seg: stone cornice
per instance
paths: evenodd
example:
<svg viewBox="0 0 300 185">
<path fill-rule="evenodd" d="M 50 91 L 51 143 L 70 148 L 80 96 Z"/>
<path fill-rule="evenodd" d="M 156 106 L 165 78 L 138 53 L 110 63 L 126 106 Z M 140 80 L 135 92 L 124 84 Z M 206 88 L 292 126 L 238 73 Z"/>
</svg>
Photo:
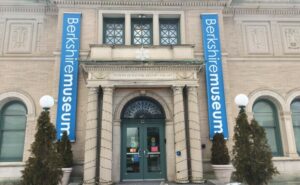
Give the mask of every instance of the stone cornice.
<svg viewBox="0 0 300 185">
<path fill-rule="evenodd" d="M 153 6 L 166 7 L 164 6 L 173 7 L 180 7 L 184 6 L 191 7 L 195 7 L 199 6 L 204 7 L 216 7 L 225 6 L 228 0 L 170 0 L 166 1 L 156 0 L 152 1 L 144 0 L 100 0 L 102 1 L 96 0 L 52 0 L 53 3 L 59 5 L 68 5 L 73 7 L 77 5 L 78 6 L 92 6 L 90 7 L 97 6 L 149 6 Z"/>
<path fill-rule="evenodd" d="M 160 71 L 182 71 L 193 70 L 198 71 L 203 67 L 203 63 L 198 62 L 196 63 L 192 63 L 182 62 L 181 64 L 178 62 L 165 62 L 161 63 L 157 62 L 152 63 L 144 62 L 134 62 L 130 64 L 127 62 L 81 62 L 81 65 L 86 72 L 101 71 L 147 71 L 151 70 Z"/>
<path fill-rule="evenodd" d="M 236 7 L 238 8 L 233 7 L 223 8 L 223 14 L 226 15 L 265 15 L 300 15 L 300 8 L 248 8 Z"/>
<path fill-rule="evenodd" d="M 40 5 L 25 6 L 27 5 L 20 6 L 17 6 L 9 5 L 7 6 L 0 6 L 0 12 L 3 13 L 7 13 L 11 12 L 16 13 L 14 12 L 21 13 L 38 13 L 53 14 L 57 14 L 58 10 L 58 8 L 54 6 Z"/>
</svg>

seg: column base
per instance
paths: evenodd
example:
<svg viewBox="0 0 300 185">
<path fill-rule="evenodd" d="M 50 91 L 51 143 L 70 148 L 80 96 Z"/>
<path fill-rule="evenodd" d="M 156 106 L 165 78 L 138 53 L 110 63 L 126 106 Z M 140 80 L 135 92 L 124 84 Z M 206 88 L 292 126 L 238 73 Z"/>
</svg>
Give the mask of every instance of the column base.
<svg viewBox="0 0 300 185">
<path fill-rule="evenodd" d="M 189 183 L 189 180 L 185 179 L 176 179 L 176 181 L 174 182 L 181 184 Z"/>
<path fill-rule="evenodd" d="M 202 179 L 192 179 L 191 182 L 194 183 L 200 184 L 208 182 L 207 181 L 207 180 L 200 178 Z"/>
<path fill-rule="evenodd" d="M 289 153 L 288 156 L 292 158 L 299 158 L 299 157 L 298 153 Z"/>
</svg>

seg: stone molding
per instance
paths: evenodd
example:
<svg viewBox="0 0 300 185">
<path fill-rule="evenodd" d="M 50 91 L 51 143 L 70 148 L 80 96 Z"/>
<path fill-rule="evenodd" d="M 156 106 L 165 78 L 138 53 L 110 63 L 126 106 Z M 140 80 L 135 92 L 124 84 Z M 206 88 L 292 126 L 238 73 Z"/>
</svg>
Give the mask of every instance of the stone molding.
<svg viewBox="0 0 300 185">
<path fill-rule="evenodd" d="M 96 64 L 88 63 L 80 65 L 83 67 L 83 68 L 85 72 L 93 72 L 102 71 L 106 72 L 113 71 L 160 71 L 184 71 L 188 70 L 199 71 L 203 66 L 204 65 L 200 63 L 196 64 L 187 64 L 183 62 L 182 64 L 172 64 L 172 62 L 163 64 L 149 64 L 148 66 L 146 62 L 143 66 L 139 63 L 132 65 L 126 63 L 117 65 L 113 62 L 110 63 L 112 64 L 101 64 L 101 62 L 100 62 Z"/>
<path fill-rule="evenodd" d="M 36 6 L 38 5 L 26 6 L 15 6 L 9 5 L 11 6 L 0 6 L 0 12 L 3 13 L 13 12 L 22 13 L 40 13 L 51 14 L 55 14 L 55 16 L 58 12 L 58 8 L 55 6 L 50 6 L 42 5 Z"/>
<path fill-rule="evenodd" d="M 286 111 L 287 109 L 284 98 L 278 93 L 274 90 L 268 89 L 257 89 L 249 94 L 249 102 L 247 106 L 246 107 L 246 111 L 248 112 L 252 112 L 252 109 L 255 102 L 259 99 L 267 99 L 274 103 L 278 111 L 281 112 Z"/>
<path fill-rule="evenodd" d="M 138 7 L 143 6 L 156 6 L 161 7 L 165 6 L 172 7 L 182 7 L 180 6 L 195 7 L 199 6 L 202 7 L 208 7 L 206 6 L 212 7 L 210 6 L 216 7 L 225 6 L 227 2 L 227 0 L 214 0 L 216 1 L 208 0 L 203 1 L 193 0 L 187 0 L 181 1 L 183 0 L 163 1 L 157 0 L 153 1 L 137 0 L 132 0 L 128 1 L 122 0 L 105 0 L 101 1 L 97 0 L 52 0 L 53 3 L 59 5 L 64 5 L 71 6 L 73 7 L 77 5 L 80 6 L 86 6 L 84 5 L 93 6 L 134 6 Z"/>
<path fill-rule="evenodd" d="M 4 92 L 0 93 L 0 108 L 5 104 L 8 102 L 15 100 L 17 100 L 21 101 L 25 104 L 27 111 L 27 117 L 32 120 L 35 118 L 36 114 L 36 109 L 35 104 L 33 98 L 29 95 L 30 94 L 21 90 L 15 90 L 13 91 Z"/>
<path fill-rule="evenodd" d="M 223 14 L 226 16 L 245 15 L 300 15 L 300 9 L 298 8 L 261 8 L 257 7 L 253 8 L 249 8 L 237 7 L 238 8 L 233 7 L 223 8 Z"/>
<path fill-rule="evenodd" d="M 185 65 L 183 64 L 174 66 L 170 65 L 103 65 L 87 65 L 83 64 L 83 69 L 87 75 L 87 79 L 85 80 L 92 81 L 107 81 L 113 80 L 113 81 L 117 80 L 119 81 L 124 79 L 129 80 L 145 81 L 168 80 L 194 81 L 198 79 L 197 74 L 200 69 L 203 65 Z"/>
<path fill-rule="evenodd" d="M 291 111 L 291 103 L 295 100 L 297 99 L 297 101 L 300 97 L 300 88 L 296 88 L 298 89 L 295 89 L 289 92 L 286 97 L 286 106 L 287 110 L 286 111 L 290 113 Z"/>
</svg>

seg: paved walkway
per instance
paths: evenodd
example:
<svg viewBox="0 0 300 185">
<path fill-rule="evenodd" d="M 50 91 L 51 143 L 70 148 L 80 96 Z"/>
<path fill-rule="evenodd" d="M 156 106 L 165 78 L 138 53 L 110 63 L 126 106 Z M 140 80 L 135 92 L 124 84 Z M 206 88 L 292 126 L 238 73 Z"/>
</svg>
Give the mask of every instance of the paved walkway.
<svg viewBox="0 0 300 185">
<path fill-rule="evenodd" d="M 146 182 L 148 181 L 144 181 L 140 182 L 123 182 L 116 184 L 119 185 L 181 185 L 179 184 L 177 184 L 172 182 L 156 181 L 152 181 Z M 201 185 L 214 185 L 213 183 L 209 182 L 204 182 L 206 183 L 201 183 Z M 187 184 L 181 184 L 182 185 L 198 185 L 195 183 L 191 184 L 191 183 Z"/>
<path fill-rule="evenodd" d="M 290 177 L 286 178 L 281 176 L 276 178 L 269 183 L 269 185 L 300 185 L 300 177 Z M 177 184 L 172 182 L 156 181 L 148 181 L 150 182 L 145 181 L 143 182 L 122 182 L 116 185 L 198 185 L 196 184 Z M 199 184 L 200 185 L 225 185 L 225 183 L 219 183 L 215 180 L 208 180 L 207 182 Z"/>
</svg>

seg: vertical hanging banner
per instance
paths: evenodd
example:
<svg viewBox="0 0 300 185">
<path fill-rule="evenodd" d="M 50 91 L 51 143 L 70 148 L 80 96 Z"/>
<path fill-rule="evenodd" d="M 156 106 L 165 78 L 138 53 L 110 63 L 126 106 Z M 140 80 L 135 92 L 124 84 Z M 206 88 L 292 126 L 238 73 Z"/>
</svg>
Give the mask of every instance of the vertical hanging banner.
<svg viewBox="0 0 300 185">
<path fill-rule="evenodd" d="M 78 63 L 80 43 L 80 31 L 81 17 L 81 13 L 64 13 L 63 17 L 62 40 L 61 54 L 60 73 L 58 100 L 57 115 L 56 124 L 57 138 L 59 141 L 64 131 L 68 133 L 69 138 L 73 143 L 75 140 L 76 117 L 77 101 L 77 94 L 78 72 Z"/>
<path fill-rule="evenodd" d="M 208 106 L 209 128 L 210 132 L 209 135 L 211 140 L 215 133 L 223 133 L 225 139 L 228 139 L 227 117 L 226 112 L 226 106 L 225 101 L 223 80 L 222 63 L 222 56 L 220 43 L 220 39 L 218 18 L 218 14 L 201 14 L 202 28 L 203 41 L 203 45 L 206 74 L 206 82 L 207 94 Z"/>
</svg>

